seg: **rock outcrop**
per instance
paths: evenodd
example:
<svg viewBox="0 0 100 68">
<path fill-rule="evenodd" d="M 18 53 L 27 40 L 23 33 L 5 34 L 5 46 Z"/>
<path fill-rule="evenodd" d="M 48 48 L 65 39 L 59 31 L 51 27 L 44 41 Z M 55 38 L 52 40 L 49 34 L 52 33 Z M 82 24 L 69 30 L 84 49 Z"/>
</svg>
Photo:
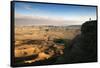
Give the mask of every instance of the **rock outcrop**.
<svg viewBox="0 0 100 68">
<path fill-rule="evenodd" d="M 89 62 L 96 62 L 97 60 L 97 21 L 95 20 L 91 21 L 88 21 L 83 24 L 81 28 L 81 34 L 77 35 L 70 43 L 69 47 L 65 49 L 65 54 L 66 62 L 69 63 L 74 63 Z"/>
</svg>

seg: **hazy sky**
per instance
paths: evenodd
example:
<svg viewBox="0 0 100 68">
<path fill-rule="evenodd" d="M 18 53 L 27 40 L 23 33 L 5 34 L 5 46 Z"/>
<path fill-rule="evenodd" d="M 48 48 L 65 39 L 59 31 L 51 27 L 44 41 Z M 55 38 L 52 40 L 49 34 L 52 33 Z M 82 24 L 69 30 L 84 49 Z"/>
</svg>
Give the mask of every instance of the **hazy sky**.
<svg viewBox="0 0 100 68">
<path fill-rule="evenodd" d="M 15 24 L 18 25 L 42 25 L 40 24 L 47 25 L 79 25 L 85 22 L 86 21 L 90 20 L 88 19 L 91 18 L 92 20 L 96 20 L 96 7 L 84 6 L 67 5 L 65 5 L 51 4 L 35 3 L 31 3 L 19 2 L 15 2 Z"/>
</svg>

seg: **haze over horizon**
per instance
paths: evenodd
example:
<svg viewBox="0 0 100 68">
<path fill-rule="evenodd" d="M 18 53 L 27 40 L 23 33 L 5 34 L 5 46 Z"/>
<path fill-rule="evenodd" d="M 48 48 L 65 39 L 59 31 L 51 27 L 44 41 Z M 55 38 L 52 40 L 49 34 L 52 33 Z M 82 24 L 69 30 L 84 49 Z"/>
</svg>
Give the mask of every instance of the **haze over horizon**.
<svg viewBox="0 0 100 68">
<path fill-rule="evenodd" d="M 15 25 L 24 25 L 22 26 L 27 25 L 50 25 L 59 26 L 76 25 L 80 25 L 86 21 L 90 20 L 88 19 L 91 18 L 91 20 L 96 20 L 96 7 L 88 6 L 83 6 L 67 5 L 63 5 L 51 4 L 35 3 L 18 2 L 15 2 Z"/>
</svg>

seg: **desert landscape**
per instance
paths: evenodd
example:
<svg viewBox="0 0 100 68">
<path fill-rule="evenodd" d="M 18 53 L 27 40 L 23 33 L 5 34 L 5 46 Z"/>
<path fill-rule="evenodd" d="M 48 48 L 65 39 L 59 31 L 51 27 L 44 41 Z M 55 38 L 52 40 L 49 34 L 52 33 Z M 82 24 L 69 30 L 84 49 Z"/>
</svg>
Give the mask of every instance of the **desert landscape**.
<svg viewBox="0 0 100 68">
<path fill-rule="evenodd" d="M 43 3 L 27 2 L 14 2 L 14 11 L 13 9 L 14 15 L 12 15 L 12 21 L 14 28 L 11 29 L 14 29 L 14 34 L 12 31 L 12 34 L 14 38 L 12 38 L 12 46 L 13 46 L 11 51 L 12 51 L 11 59 L 12 61 L 12 66 L 28 66 L 32 65 L 33 66 L 46 65 L 65 64 L 77 63 L 86 62 L 93 62 L 97 61 L 97 34 L 97 26 L 96 7 L 89 6 L 85 7 L 84 7 L 80 5 L 79 6 L 75 5 L 67 5 L 53 4 L 46 3 L 48 4 Z"/>
<path fill-rule="evenodd" d="M 23 63 L 28 64 L 43 60 L 47 60 L 54 57 L 54 58 L 57 57 L 57 58 L 63 55 L 64 53 L 64 48 L 69 45 L 67 45 L 67 40 L 72 40 L 76 35 L 80 34 L 80 26 L 73 25 L 71 26 L 47 26 L 41 25 L 43 26 L 16 26 L 15 29 L 15 47 L 14 51 L 15 63 Z"/>
</svg>

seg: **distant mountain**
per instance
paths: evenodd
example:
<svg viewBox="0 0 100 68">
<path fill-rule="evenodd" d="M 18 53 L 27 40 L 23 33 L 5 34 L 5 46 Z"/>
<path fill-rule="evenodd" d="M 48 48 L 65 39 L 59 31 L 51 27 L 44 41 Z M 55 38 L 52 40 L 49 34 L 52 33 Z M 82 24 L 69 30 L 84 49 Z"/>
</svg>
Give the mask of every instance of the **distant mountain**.
<svg viewBox="0 0 100 68">
<path fill-rule="evenodd" d="M 71 25 L 66 27 L 69 29 L 81 29 L 81 25 Z"/>
</svg>

